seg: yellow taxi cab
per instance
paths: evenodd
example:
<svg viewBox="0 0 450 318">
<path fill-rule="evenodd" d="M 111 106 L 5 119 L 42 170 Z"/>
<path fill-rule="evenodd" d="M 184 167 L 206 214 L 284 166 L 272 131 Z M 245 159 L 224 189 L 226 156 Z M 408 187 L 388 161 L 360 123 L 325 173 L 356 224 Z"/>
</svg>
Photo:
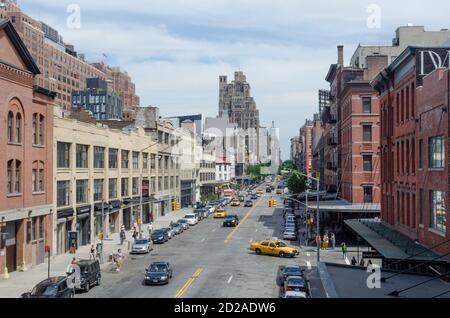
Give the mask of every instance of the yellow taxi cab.
<svg viewBox="0 0 450 318">
<path fill-rule="evenodd" d="M 280 257 L 290 257 L 292 258 L 299 255 L 299 250 L 295 248 L 287 246 L 285 243 L 278 240 L 265 240 L 255 243 L 251 243 L 249 249 L 253 251 L 259 255 L 263 254 L 279 256 Z"/>
<path fill-rule="evenodd" d="M 214 218 L 225 218 L 227 217 L 227 213 L 225 209 L 221 208 L 217 209 L 214 213 Z"/>
<path fill-rule="evenodd" d="M 258 189 L 257 191 L 256 189 L 256 192 L 262 195 L 264 194 L 264 191 L 262 189 Z"/>
<path fill-rule="evenodd" d="M 231 201 L 231 206 L 240 206 L 241 204 L 239 199 L 233 199 L 232 203 Z"/>
</svg>

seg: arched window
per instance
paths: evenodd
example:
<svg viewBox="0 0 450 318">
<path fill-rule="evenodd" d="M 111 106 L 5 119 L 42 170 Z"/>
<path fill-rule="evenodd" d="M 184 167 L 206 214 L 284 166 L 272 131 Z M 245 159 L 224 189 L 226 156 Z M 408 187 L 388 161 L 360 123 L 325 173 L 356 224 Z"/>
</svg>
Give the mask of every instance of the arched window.
<svg viewBox="0 0 450 318">
<path fill-rule="evenodd" d="M 12 112 L 10 111 L 8 114 L 8 142 L 11 143 L 13 142 L 13 124 L 14 116 Z"/>
<path fill-rule="evenodd" d="M 17 143 L 21 143 L 21 137 L 22 121 L 22 117 L 20 113 L 17 113 L 16 116 L 15 137 L 15 142 Z"/>
</svg>

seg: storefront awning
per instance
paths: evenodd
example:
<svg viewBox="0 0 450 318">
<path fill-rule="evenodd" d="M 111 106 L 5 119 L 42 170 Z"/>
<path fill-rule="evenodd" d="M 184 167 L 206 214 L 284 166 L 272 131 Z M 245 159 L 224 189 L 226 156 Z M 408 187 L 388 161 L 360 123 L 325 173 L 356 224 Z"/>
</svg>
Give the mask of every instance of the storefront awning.
<svg viewBox="0 0 450 318">
<path fill-rule="evenodd" d="M 58 219 L 62 219 L 66 218 L 71 217 L 73 216 L 75 211 L 74 210 L 73 208 L 67 208 L 69 209 L 65 209 L 59 210 L 57 212 L 57 217 Z"/>
<path fill-rule="evenodd" d="M 80 217 L 82 215 L 89 215 L 91 211 L 91 206 L 89 205 L 85 206 L 79 207 L 77 209 L 77 216 Z"/>
<path fill-rule="evenodd" d="M 436 253 L 429 251 L 415 241 L 396 231 L 389 228 L 378 220 L 372 219 L 355 219 L 344 221 L 346 225 L 350 227 L 354 231 L 369 244 L 381 254 L 384 258 L 398 260 L 409 258 L 410 260 L 423 261 L 431 260 L 438 257 Z M 411 257 L 416 254 L 418 256 Z"/>
</svg>

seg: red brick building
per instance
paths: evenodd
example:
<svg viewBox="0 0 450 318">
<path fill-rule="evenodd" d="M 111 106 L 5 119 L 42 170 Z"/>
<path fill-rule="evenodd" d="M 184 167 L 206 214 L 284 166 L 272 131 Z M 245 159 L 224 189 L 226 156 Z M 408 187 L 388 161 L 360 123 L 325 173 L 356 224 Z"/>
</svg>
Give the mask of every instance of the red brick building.
<svg viewBox="0 0 450 318">
<path fill-rule="evenodd" d="M 433 251 L 443 254 L 450 252 L 450 244 L 446 243 L 450 238 L 448 230 L 449 210 L 448 204 L 449 194 L 448 146 L 449 100 L 449 72 L 442 69 L 435 70 L 436 66 L 448 68 L 448 48 L 427 48 L 409 47 L 388 68 L 379 74 L 372 84 L 381 93 L 381 137 L 382 157 L 381 161 L 382 181 L 382 220 L 384 224 L 428 248 L 443 244 Z"/>
<path fill-rule="evenodd" d="M 44 262 L 46 244 L 51 247 L 52 243 L 52 192 L 53 182 L 52 178 L 53 164 L 52 154 L 53 108 L 54 93 L 33 85 L 35 77 L 40 71 L 11 23 L 4 20 L 0 22 L 0 104 L 2 108 L 0 115 L 0 181 L 0 259 L 0 273 L 4 272 L 6 267 L 9 272 Z"/>
</svg>

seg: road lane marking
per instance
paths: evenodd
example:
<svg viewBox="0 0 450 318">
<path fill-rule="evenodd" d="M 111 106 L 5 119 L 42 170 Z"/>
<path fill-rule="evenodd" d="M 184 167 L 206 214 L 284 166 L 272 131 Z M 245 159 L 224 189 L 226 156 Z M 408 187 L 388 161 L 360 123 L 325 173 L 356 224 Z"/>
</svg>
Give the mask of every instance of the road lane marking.
<svg viewBox="0 0 450 318">
<path fill-rule="evenodd" d="M 255 233 L 259 232 L 258 231 L 258 229 L 255 229 Z"/>
<path fill-rule="evenodd" d="M 311 270 L 312 268 L 311 262 L 310 261 L 306 261 L 307 266 L 308 270 Z"/>
<path fill-rule="evenodd" d="M 231 275 L 230 278 L 229 278 L 227 283 L 230 284 L 233 278 L 233 275 Z"/>
<path fill-rule="evenodd" d="M 186 282 L 183 286 L 177 293 L 175 296 L 175 298 L 181 298 L 185 293 L 188 289 L 193 283 L 200 275 L 203 271 L 205 269 L 201 268 L 200 268 L 196 270 L 196 271 Z"/>
<path fill-rule="evenodd" d="M 200 241 L 201 243 L 205 242 L 206 239 L 204 238 Z"/>
<path fill-rule="evenodd" d="M 240 227 L 246 220 L 250 215 L 256 208 L 262 200 L 262 197 L 261 199 L 257 201 L 257 202 L 247 213 L 239 223 L 234 229 L 227 237 L 224 242 L 226 244 L 228 243 Z"/>
</svg>

